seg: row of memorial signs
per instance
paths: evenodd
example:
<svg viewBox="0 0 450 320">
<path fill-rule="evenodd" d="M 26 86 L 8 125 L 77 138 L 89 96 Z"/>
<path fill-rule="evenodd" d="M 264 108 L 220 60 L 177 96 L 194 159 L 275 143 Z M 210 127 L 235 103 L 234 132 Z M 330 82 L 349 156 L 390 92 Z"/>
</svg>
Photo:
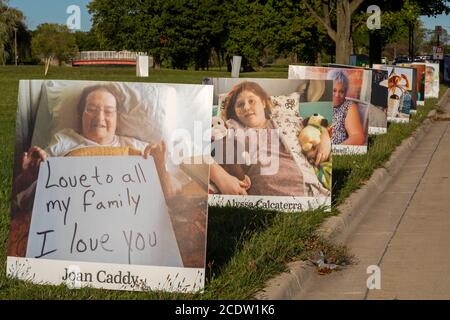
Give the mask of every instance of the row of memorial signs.
<svg viewBox="0 0 450 320">
<path fill-rule="evenodd" d="M 387 132 L 387 122 L 408 122 L 411 114 L 429 97 L 438 97 L 438 66 L 430 63 L 398 66 L 378 66 L 374 69 L 353 68 L 346 66 L 313 67 L 290 66 L 288 79 L 206 79 L 202 85 L 132 83 L 51 80 L 24 80 L 20 82 L 16 127 L 17 131 L 7 268 L 9 276 L 38 283 L 65 284 L 71 287 L 92 287 L 125 290 L 158 290 L 194 292 L 204 288 L 208 205 L 258 208 L 291 212 L 331 207 L 332 171 L 332 154 L 367 153 L 367 135 Z"/>
</svg>

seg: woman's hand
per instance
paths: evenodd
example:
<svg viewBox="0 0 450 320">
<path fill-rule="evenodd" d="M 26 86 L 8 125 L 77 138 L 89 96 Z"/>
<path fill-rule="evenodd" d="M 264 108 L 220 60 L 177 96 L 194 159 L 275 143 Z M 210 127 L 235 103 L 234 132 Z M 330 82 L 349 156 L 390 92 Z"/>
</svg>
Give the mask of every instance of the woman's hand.
<svg viewBox="0 0 450 320">
<path fill-rule="evenodd" d="M 224 176 L 222 182 L 221 180 L 219 184 L 216 184 L 222 194 L 229 195 L 247 195 L 246 187 L 247 189 L 248 185 L 249 184 L 245 181 L 241 181 L 235 177 L 228 174 L 226 175 L 228 176 Z"/>
<path fill-rule="evenodd" d="M 164 141 L 162 141 L 158 144 L 148 145 L 145 149 L 143 155 L 145 159 L 148 159 L 149 155 L 153 157 L 155 161 L 155 165 L 158 167 L 165 167 L 166 159 L 166 152 L 167 150 L 166 145 Z"/>
<path fill-rule="evenodd" d="M 245 179 L 241 181 L 237 178 L 227 173 L 221 166 L 214 162 L 210 168 L 210 174 L 211 180 L 219 189 L 222 194 L 231 195 L 247 195 L 246 189 L 248 189 L 251 183 Z"/>
<path fill-rule="evenodd" d="M 330 156 L 331 152 L 331 140 L 327 130 L 324 127 L 321 131 L 321 141 L 319 145 L 317 146 L 317 150 L 315 162 L 315 166 L 318 166 L 320 163 L 328 160 Z"/>
<path fill-rule="evenodd" d="M 47 153 L 39 147 L 35 146 L 28 150 L 28 152 L 24 152 L 22 159 L 22 171 L 24 175 L 29 179 L 33 181 L 37 179 L 39 171 L 39 167 L 41 162 L 46 161 Z"/>
<path fill-rule="evenodd" d="M 163 192 L 166 200 L 176 195 L 177 191 L 171 175 L 167 171 L 165 166 L 166 162 L 166 153 L 167 149 L 164 141 L 162 141 L 158 144 L 148 145 L 145 149 L 143 155 L 146 160 L 150 155 L 154 158 L 156 168 L 160 181 Z"/>
</svg>

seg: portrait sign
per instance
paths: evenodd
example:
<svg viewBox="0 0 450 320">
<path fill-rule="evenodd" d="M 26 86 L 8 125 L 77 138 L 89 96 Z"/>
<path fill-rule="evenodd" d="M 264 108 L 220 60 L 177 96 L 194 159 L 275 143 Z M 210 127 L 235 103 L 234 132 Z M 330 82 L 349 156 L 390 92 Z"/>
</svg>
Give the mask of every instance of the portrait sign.
<svg viewBox="0 0 450 320">
<path fill-rule="evenodd" d="M 326 66 L 334 68 L 359 68 L 370 72 L 372 81 L 370 92 L 370 102 L 368 116 L 368 135 L 374 135 L 383 134 L 387 133 L 387 118 L 388 96 L 388 86 L 387 82 L 388 76 L 387 71 L 345 65 L 335 64 L 327 64 Z M 367 99 L 368 95 L 364 95 Z"/>
<path fill-rule="evenodd" d="M 388 73 L 388 113 L 387 111 L 388 122 L 405 123 L 409 122 L 411 113 L 414 113 L 417 108 L 417 89 L 416 85 L 417 75 L 417 70 L 414 68 L 373 64 L 373 68 L 381 70 L 386 70 Z"/>
<path fill-rule="evenodd" d="M 439 79 L 440 81 L 439 74 L 439 63 L 426 63 L 425 84 L 425 99 L 430 98 L 438 98 L 439 96 L 439 88 L 440 84 Z M 446 68 L 447 72 L 449 72 L 450 68 Z M 445 77 L 445 73 L 444 71 L 444 75 Z"/>
<path fill-rule="evenodd" d="M 412 63 L 408 64 L 404 63 L 406 64 L 398 64 L 398 66 L 408 67 L 411 68 L 415 68 L 416 70 L 416 75 L 417 77 L 415 82 L 416 82 L 417 99 L 416 102 L 417 107 L 426 105 L 425 104 L 425 100 L 426 72 L 426 64 L 424 63 Z M 412 113 L 416 111 L 411 109 Z"/>
<path fill-rule="evenodd" d="M 444 81 L 449 82 L 450 82 L 450 55 L 449 57 L 448 55 L 444 57 Z"/>
<path fill-rule="evenodd" d="M 122 290 L 157 290 L 183 292 L 195 292 L 203 288 L 205 277 L 208 182 L 209 165 L 203 162 L 193 163 L 190 159 L 203 156 L 210 158 L 210 141 L 195 137 L 196 131 L 210 130 L 213 91 L 211 86 L 81 81 L 25 80 L 20 82 L 12 206 L 8 249 L 7 272 L 10 276 L 43 284 L 65 284 L 71 287 L 89 287 Z M 179 144 L 192 146 L 182 154 L 176 152 Z M 179 138 L 181 130 L 183 139 Z"/>
<path fill-rule="evenodd" d="M 331 101 L 332 81 L 314 81 L 275 79 L 236 79 L 214 78 L 207 81 L 214 86 L 214 112 L 212 132 L 212 154 L 214 161 L 210 170 L 210 205 L 258 208 L 285 211 L 303 211 L 320 207 L 329 208 L 331 204 L 332 168 L 331 145 L 332 118 Z"/>
<path fill-rule="evenodd" d="M 333 148 L 333 154 L 363 154 L 367 153 L 368 132 L 368 126 L 369 122 L 368 118 L 371 95 L 371 72 L 360 68 L 348 68 L 295 66 L 291 65 L 289 68 L 289 79 L 318 80 L 329 80 L 333 81 L 333 95 L 332 99 L 333 111 L 333 130 L 332 134 Z"/>
</svg>

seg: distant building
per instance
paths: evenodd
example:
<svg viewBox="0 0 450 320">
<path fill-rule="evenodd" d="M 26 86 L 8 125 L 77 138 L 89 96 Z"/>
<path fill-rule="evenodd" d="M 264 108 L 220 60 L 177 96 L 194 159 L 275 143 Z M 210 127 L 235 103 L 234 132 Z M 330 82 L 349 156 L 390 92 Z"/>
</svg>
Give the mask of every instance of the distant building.
<svg viewBox="0 0 450 320">
<path fill-rule="evenodd" d="M 136 60 L 137 56 L 142 55 L 146 55 L 146 53 L 125 51 L 82 51 L 75 56 L 72 61 L 72 66 L 100 65 L 113 65 L 136 66 Z"/>
</svg>

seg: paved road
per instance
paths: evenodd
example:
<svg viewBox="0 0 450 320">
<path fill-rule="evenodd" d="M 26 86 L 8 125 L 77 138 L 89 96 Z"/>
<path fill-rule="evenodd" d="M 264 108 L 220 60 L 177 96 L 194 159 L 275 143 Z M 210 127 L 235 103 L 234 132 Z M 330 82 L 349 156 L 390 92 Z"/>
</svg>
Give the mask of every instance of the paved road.
<svg viewBox="0 0 450 320">
<path fill-rule="evenodd" d="M 450 299 L 450 122 L 439 121 L 432 124 L 431 128 L 405 165 L 394 178 L 391 183 L 346 241 L 351 252 L 357 256 L 358 263 L 343 270 L 326 276 L 314 275 L 305 285 L 306 290 L 294 298 L 297 299 Z M 366 269 L 373 264 L 380 267 L 381 289 L 367 290 L 367 282 L 369 275 Z M 450 116 L 450 103 L 447 103 L 446 107 Z"/>
</svg>

